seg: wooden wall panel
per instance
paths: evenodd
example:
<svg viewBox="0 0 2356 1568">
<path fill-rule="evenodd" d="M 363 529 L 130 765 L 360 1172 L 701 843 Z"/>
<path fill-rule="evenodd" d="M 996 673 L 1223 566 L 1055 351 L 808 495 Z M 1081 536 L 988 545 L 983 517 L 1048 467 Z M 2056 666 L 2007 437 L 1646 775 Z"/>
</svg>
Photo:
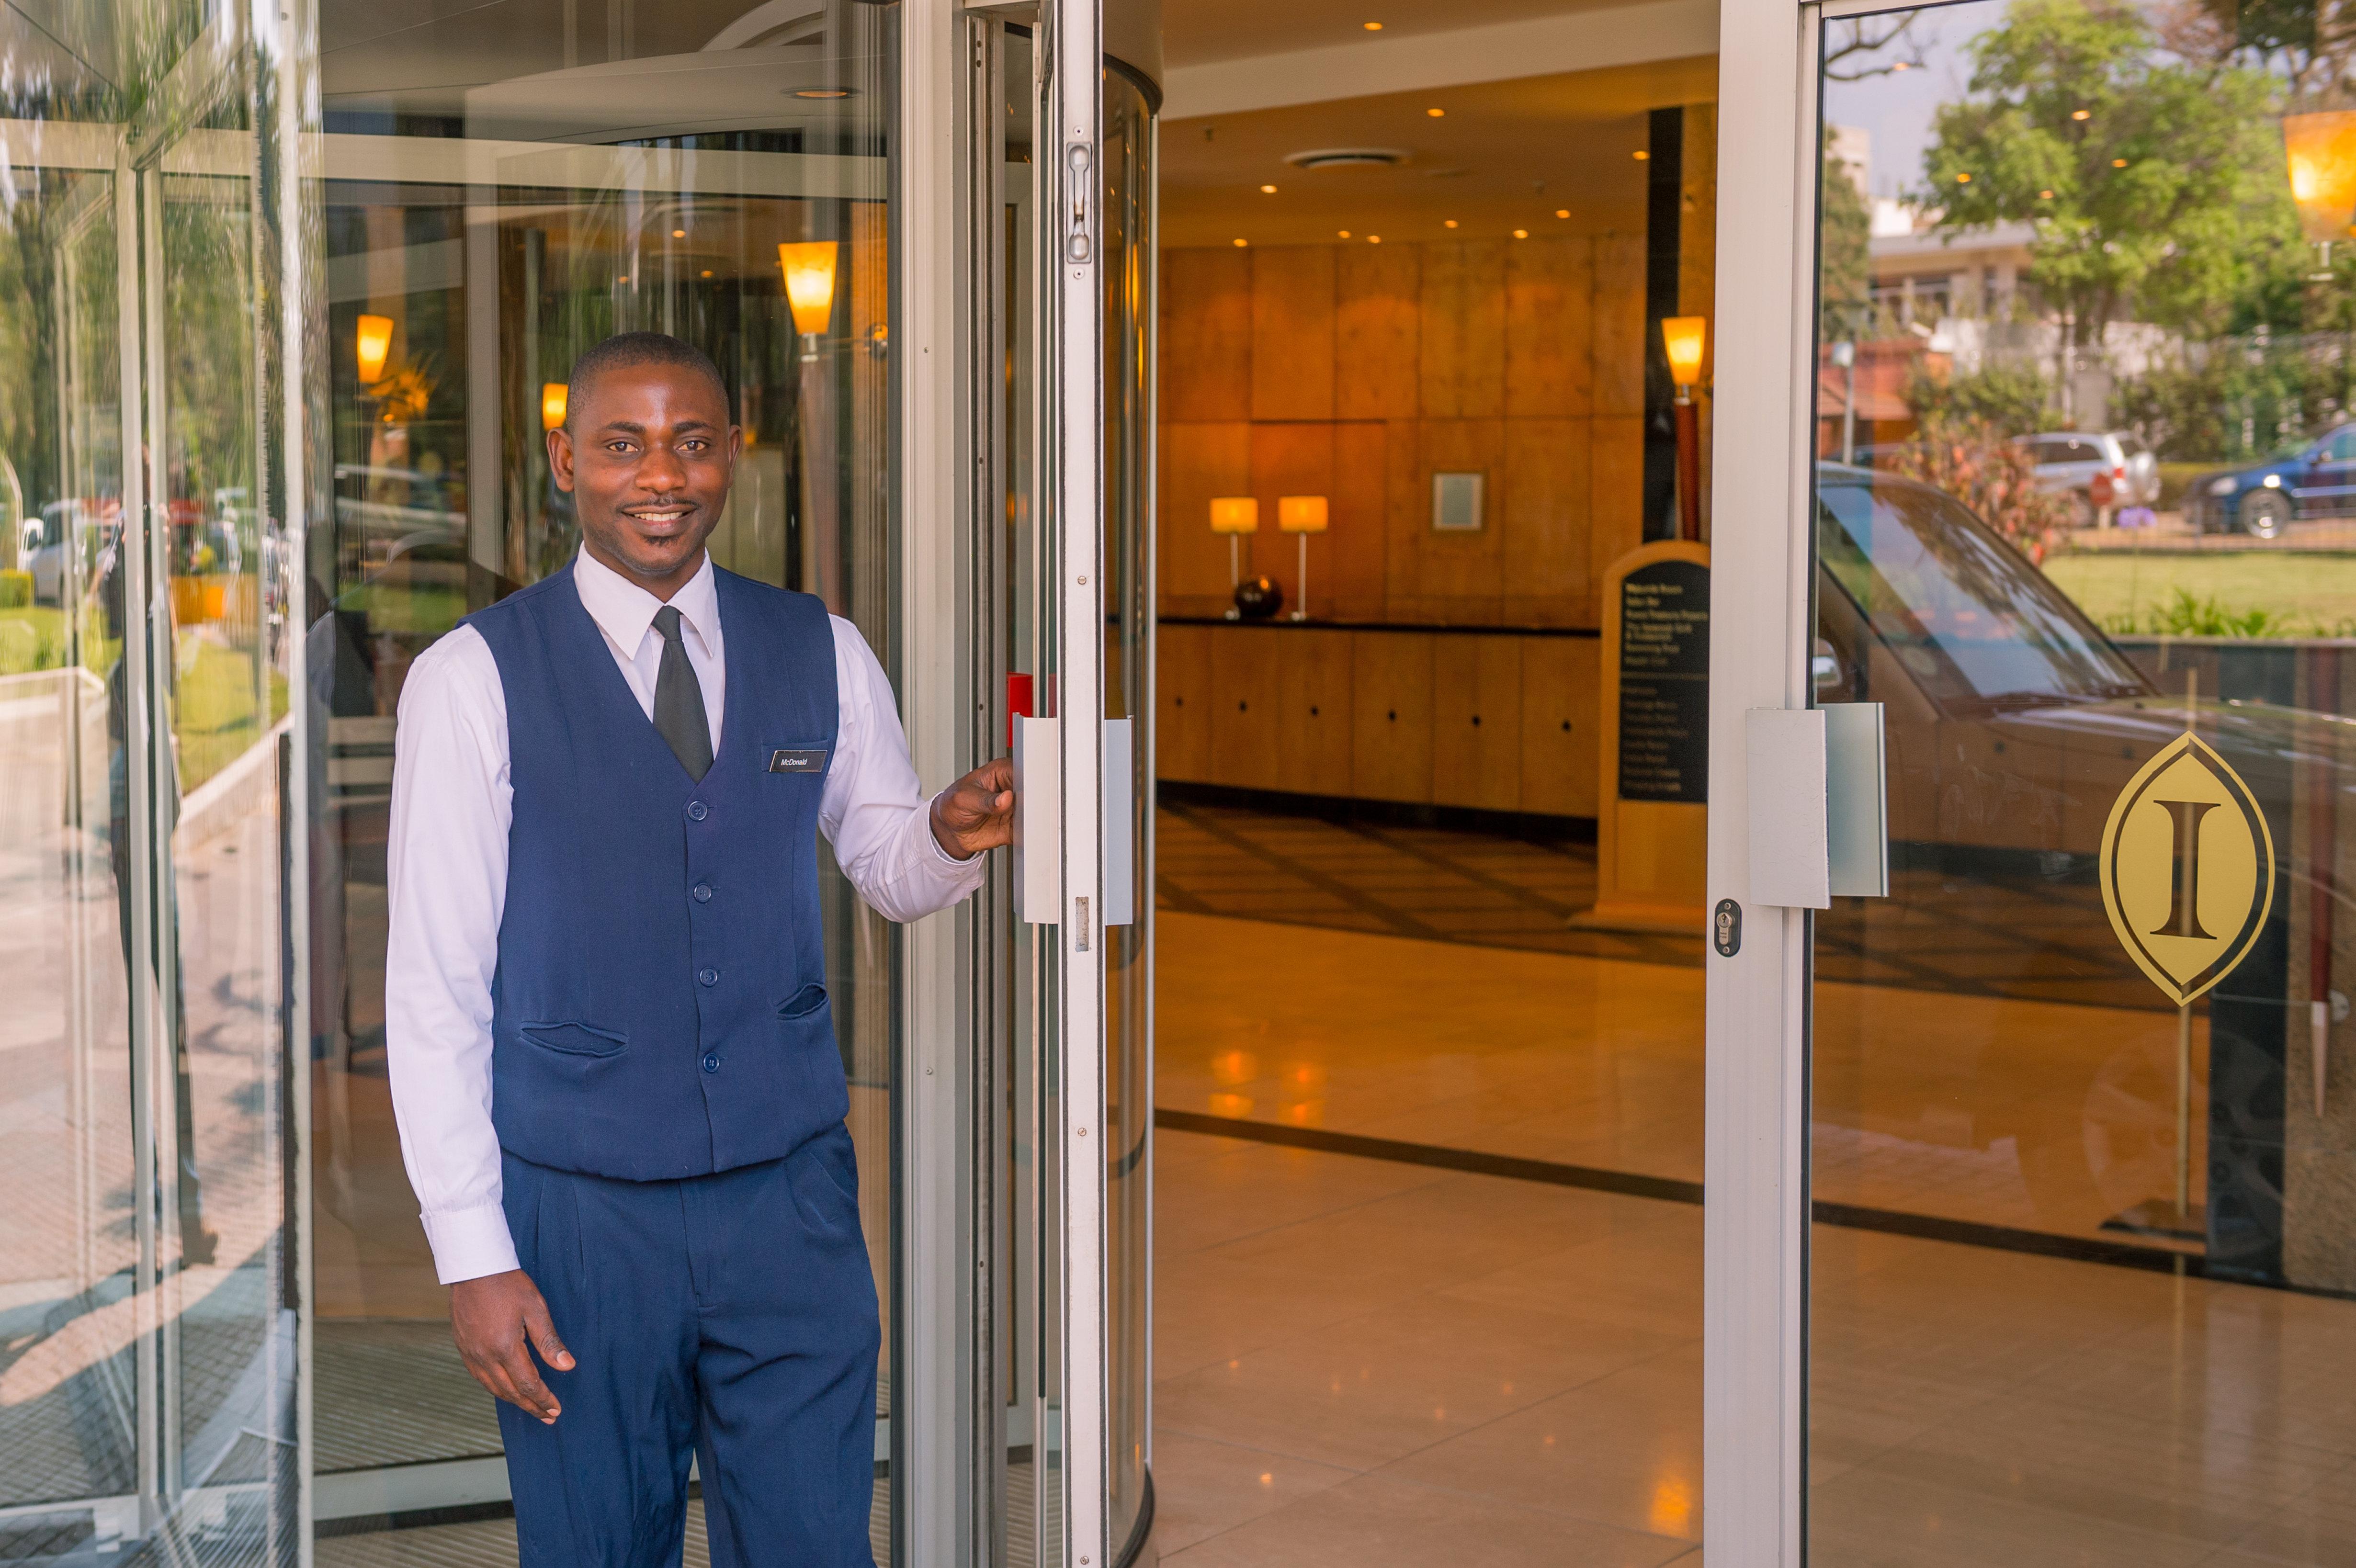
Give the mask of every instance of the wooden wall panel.
<svg viewBox="0 0 2356 1568">
<path fill-rule="evenodd" d="M 1245 252 L 1252 259 L 1251 324 L 1251 417 L 1257 421 L 1329 420 L 1333 417 L 1336 366 L 1335 321 L 1335 246 L 1319 245 L 1257 248 Z"/>
<path fill-rule="evenodd" d="M 1248 540 L 1247 575 L 1264 574 L 1283 587 L 1287 611 L 1297 605 L 1297 550 L 1294 538 L 1280 529 L 1279 501 L 1283 495 L 1325 495 L 1331 502 L 1334 486 L 1334 432 L 1331 423 L 1254 424 L 1250 443 L 1250 492 L 1258 501 L 1259 530 Z"/>
<path fill-rule="evenodd" d="M 1273 642 L 1288 634 L 1265 628 L 1211 628 L 1212 722 L 1211 734 L 1213 777 L 1221 784 L 1248 788 L 1279 789 L 1280 722 L 1279 685 Z"/>
<path fill-rule="evenodd" d="M 1319 618 L 1379 620 L 1387 615 L 1385 569 L 1387 505 L 1388 428 L 1380 422 L 1341 423 L 1334 427 L 1333 489 L 1330 492 L 1330 531 L 1310 540 L 1312 613 Z"/>
<path fill-rule="evenodd" d="M 1421 248 L 1411 245 L 1341 247 L 1337 249 L 1336 286 L 1334 414 L 1342 419 L 1408 419 L 1419 412 L 1419 355 Z"/>
<path fill-rule="evenodd" d="M 1428 804 L 1432 798 L 1432 646 L 1439 637 L 1417 634 L 1351 633 L 1352 665 L 1351 794 L 1364 798 Z"/>
<path fill-rule="evenodd" d="M 1591 299 L 1594 288 L 1592 241 L 1580 239 L 1517 243 L 1507 252 L 1505 278 L 1504 412 L 1510 418 L 1576 418 L 1590 414 L 1593 360 Z"/>
<path fill-rule="evenodd" d="M 1590 572 L 1588 546 L 1592 499 L 1590 452 L 1590 421 L 1583 419 L 1520 419 L 1505 421 L 1504 493 L 1501 505 L 1503 619 L 1517 625 L 1590 625 Z"/>
<path fill-rule="evenodd" d="M 1599 416 L 1642 416 L 1644 411 L 1645 322 L 1645 242 L 1643 235 L 1607 235 L 1595 240 L 1592 332 L 1593 352 L 1593 412 Z"/>
<path fill-rule="evenodd" d="M 1353 761 L 1351 746 L 1352 636 L 1351 633 L 1303 629 L 1277 632 L 1269 636 L 1276 647 L 1279 691 L 1279 787 L 1295 793 L 1333 796 L 1351 795 Z"/>
<path fill-rule="evenodd" d="M 1212 767 L 1211 729 L 1213 690 L 1210 666 L 1213 627 L 1164 625 L 1157 630 L 1155 767 L 1159 778 L 1207 783 L 1216 777 Z"/>
<path fill-rule="evenodd" d="M 1522 638 L 1451 635 L 1432 636 L 1433 692 L 1432 753 L 1433 798 L 1436 803 L 1511 812 L 1521 808 Z"/>
<path fill-rule="evenodd" d="M 1215 614 L 1223 613 L 1230 600 L 1227 539 L 1210 532 L 1209 502 L 1215 496 L 1249 494 L 1251 426 L 1237 422 L 1221 424 L 1165 424 L 1161 431 L 1159 534 L 1161 560 L 1160 597 L 1162 613 L 1170 614 Z"/>
<path fill-rule="evenodd" d="M 1394 619 L 1496 621 L 1503 611 L 1503 470 L 1506 421 L 1494 419 L 1456 421 L 1424 420 L 1417 427 L 1419 447 L 1414 478 L 1406 496 L 1395 496 L 1387 558 L 1388 605 Z M 1485 473 L 1483 527 L 1477 531 L 1440 532 L 1430 528 L 1431 475 L 1437 471 Z"/>
<path fill-rule="evenodd" d="M 1601 606 L 1596 595 L 1608 565 L 1643 542 L 1643 422 L 1641 417 L 1597 419 L 1592 423 L 1590 466 L 1593 500 L 1590 512 L 1590 625 L 1601 625 Z"/>
<path fill-rule="evenodd" d="M 1601 639 L 1535 636 L 1522 642 L 1521 810 L 1549 815 L 1593 817 L 1597 815 L 1600 786 L 1597 725 Z"/>
<path fill-rule="evenodd" d="M 1419 369 L 1420 411 L 1426 419 L 1479 419 L 1498 417 L 1504 412 L 1505 251 L 1511 240 L 1429 244 L 1423 247 Z"/>
<path fill-rule="evenodd" d="M 1161 259 L 1160 419 L 1171 422 L 1243 421 L 1251 418 L 1252 272 L 1249 251 L 1238 250 L 1180 249 L 1163 251 Z"/>
</svg>

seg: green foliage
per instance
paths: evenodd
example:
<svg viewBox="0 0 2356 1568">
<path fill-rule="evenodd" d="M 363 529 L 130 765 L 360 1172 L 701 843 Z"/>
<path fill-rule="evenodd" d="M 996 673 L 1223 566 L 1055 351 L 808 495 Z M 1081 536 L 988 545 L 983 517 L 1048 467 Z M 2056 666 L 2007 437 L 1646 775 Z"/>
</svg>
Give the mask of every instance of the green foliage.
<svg viewBox="0 0 2356 1568">
<path fill-rule="evenodd" d="M 2072 503 L 2067 496 L 2038 490 L 2031 453 L 2009 440 L 2014 432 L 1977 419 L 1925 417 L 1914 436 L 1885 464 L 1890 472 L 1928 484 L 1956 497 L 2033 560 L 2040 560 L 2046 549 L 2072 521 Z"/>
<path fill-rule="evenodd" d="M 1987 425 L 1999 432 L 2019 434 L 2031 432 L 2046 426 L 2053 401 L 2050 381 L 2032 368 L 1991 365 L 1970 374 L 1943 376 L 1931 372 L 1919 360 L 1911 369 L 1904 395 L 1907 404 L 1925 421 Z"/>
<path fill-rule="evenodd" d="M 34 581 L 30 572 L 15 570 L 0 570 L 0 609 L 29 608 L 34 602 Z"/>
<path fill-rule="evenodd" d="M 2237 612 L 2224 607 L 2215 597 L 2199 597 L 2179 586 L 2166 604 L 2104 617 L 2104 629 L 2114 635 L 2235 637 L 2247 638 L 2285 637 L 2301 635 L 2289 620 L 2261 608 Z"/>
<path fill-rule="evenodd" d="M 2228 63 L 2192 64 L 2162 53 L 2142 13 L 2094 0 L 2013 0 L 2003 24 L 1975 39 L 1967 96 L 1938 109 L 1924 161 L 1928 203 L 1944 209 L 1938 226 L 1948 232 L 2017 220 L 2035 227 L 2033 283 L 2067 315 L 2076 342 L 2099 342 L 2104 324 L 2128 317 L 2212 334 L 2229 326 L 2238 303 L 2303 254 L 2276 127 L 2277 82 L 2263 71 Z"/>
<path fill-rule="evenodd" d="M 1865 336 L 1870 301 L 1870 211 L 1864 197 L 1843 165 L 1829 156 L 1831 129 L 1825 132 L 1826 153 L 1820 187 L 1820 268 L 1819 289 L 1821 331 L 1826 341 Z"/>
<path fill-rule="evenodd" d="M 2134 427 L 2163 459 L 2179 462 L 2212 463 L 2254 459 L 2319 433 L 2341 419 L 2350 389 L 2349 368 L 2340 356 L 2295 339 L 2277 345 L 2230 340 L 2211 344 L 2199 369 L 2186 364 L 2165 366 L 2114 384 L 2111 408 L 2117 422 Z"/>
</svg>

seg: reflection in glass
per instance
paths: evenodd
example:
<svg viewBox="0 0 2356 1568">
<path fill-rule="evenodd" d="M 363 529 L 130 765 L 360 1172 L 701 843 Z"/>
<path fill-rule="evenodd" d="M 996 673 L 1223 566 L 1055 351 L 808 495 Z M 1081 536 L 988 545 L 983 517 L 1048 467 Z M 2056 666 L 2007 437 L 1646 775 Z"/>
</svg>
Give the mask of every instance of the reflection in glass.
<svg viewBox="0 0 2356 1568">
<path fill-rule="evenodd" d="M 299 315 L 315 217 L 285 177 L 288 133 L 303 131 L 303 80 L 276 13 L 71 5 L 1 17 L 0 335 L 13 373 L 0 432 L 0 848 L 5 1189 L 0 1273 L 0 1499 L 9 1555 L 72 1549 L 195 1563 L 294 1560 L 296 1260 L 290 1254 L 285 909 L 290 778 L 285 566 L 306 506 L 294 480 L 308 459 L 284 419 L 285 399 L 305 397 L 305 367 L 280 328 Z"/>
<path fill-rule="evenodd" d="M 2349 1550 L 2347 1522 L 2325 1500 L 2356 1445 L 2346 1402 L 2319 1390 L 2354 1341 L 2356 1104 L 2335 1059 L 2348 1048 L 2347 699 L 2338 641 L 2356 606 L 2344 522 L 2356 493 L 2336 475 L 2353 273 L 2300 239 L 2281 130 L 2290 83 L 2229 34 L 2202 40 L 2135 10 L 1982 1 L 1824 27 L 1814 495 L 1816 701 L 1880 704 L 1887 732 L 1891 896 L 1835 901 L 1815 922 L 1812 1048 L 1809 1557 L 1817 1563 L 2330 1560 Z M 2215 987 L 2182 1006 L 2137 955 L 2189 972 L 2246 928 L 2256 934 Z M 2190 731 L 2213 760 L 2140 794 L 2130 784 Z"/>
</svg>

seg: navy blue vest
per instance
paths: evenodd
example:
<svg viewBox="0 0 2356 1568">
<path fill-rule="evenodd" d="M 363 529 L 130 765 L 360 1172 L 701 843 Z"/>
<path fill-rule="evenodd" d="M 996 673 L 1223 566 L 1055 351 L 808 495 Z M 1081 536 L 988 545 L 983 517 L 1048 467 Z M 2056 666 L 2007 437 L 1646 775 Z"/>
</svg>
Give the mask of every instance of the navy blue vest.
<svg viewBox="0 0 2356 1568">
<path fill-rule="evenodd" d="M 505 693 L 514 789 L 509 865 L 493 993 L 493 1120 L 504 1148 L 534 1164 L 625 1179 L 682 1179 L 781 1157 L 847 1115 L 847 1091 L 826 991 L 816 842 L 819 801 L 838 729 L 837 668 L 831 631 L 822 602 L 715 570 L 727 675 L 720 748 L 705 778 L 692 782 L 639 706 L 577 592 L 571 567 L 467 618 L 494 653 Z"/>
</svg>

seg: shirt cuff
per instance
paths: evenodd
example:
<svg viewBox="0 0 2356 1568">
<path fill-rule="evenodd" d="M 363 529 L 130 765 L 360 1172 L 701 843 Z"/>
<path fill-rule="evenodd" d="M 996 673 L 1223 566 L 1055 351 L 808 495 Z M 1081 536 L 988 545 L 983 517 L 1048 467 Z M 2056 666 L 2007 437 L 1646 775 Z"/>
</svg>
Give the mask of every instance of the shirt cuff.
<svg viewBox="0 0 2356 1568">
<path fill-rule="evenodd" d="M 435 1261 L 438 1282 L 446 1285 L 517 1269 L 520 1266 L 502 1205 L 493 1204 L 420 1215 Z"/>
</svg>

